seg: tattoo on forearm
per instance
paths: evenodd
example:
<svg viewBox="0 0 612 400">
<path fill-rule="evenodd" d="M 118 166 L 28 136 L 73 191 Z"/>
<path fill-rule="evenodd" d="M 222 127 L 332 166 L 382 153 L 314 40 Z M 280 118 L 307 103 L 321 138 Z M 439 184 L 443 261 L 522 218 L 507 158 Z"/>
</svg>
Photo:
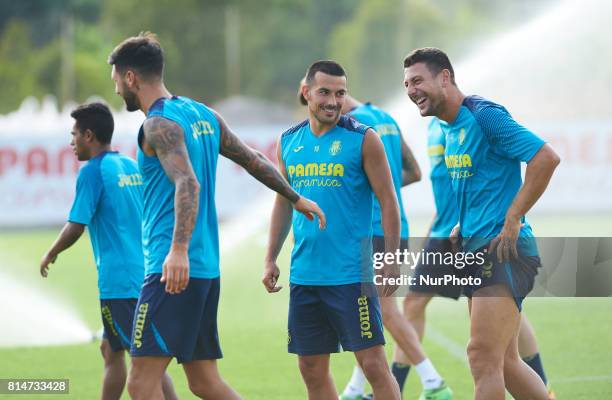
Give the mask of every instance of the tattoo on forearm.
<svg viewBox="0 0 612 400">
<path fill-rule="evenodd" d="M 191 239 L 192 232 L 195 225 L 199 204 L 199 184 L 196 178 L 185 146 L 182 128 L 176 123 L 161 117 L 154 117 L 145 122 L 145 135 L 148 145 L 155 150 L 157 156 L 167 176 L 175 185 L 175 197 L 174 201 L 175 217 L 175 224 L 173 238 L 173 244 L 187 245 Z"/>
<path fill-rule="evenodd" d="M 299 195 L 295 192 L 273 163 L 262 154 L 246 145 L 233 133 L 229 129 L 225 128 L 221 136 L 221 154 L 226 157 L 232 160 L 244 168 L 253 176 L 268 187 L 294 203 L 299 199 Z"/>
</svg>

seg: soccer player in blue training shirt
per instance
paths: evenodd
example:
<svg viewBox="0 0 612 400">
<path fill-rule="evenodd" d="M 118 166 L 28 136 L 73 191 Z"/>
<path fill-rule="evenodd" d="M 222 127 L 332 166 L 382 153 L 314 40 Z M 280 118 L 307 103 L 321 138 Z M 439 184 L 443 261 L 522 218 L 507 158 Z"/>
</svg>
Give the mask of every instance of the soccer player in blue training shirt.
<svg viewBox="0 0 612 400">
<path fill-rule="evenodd" d="M 68 220 L 58 237 L 41 261 L 40 272 L 43 277 L 47 277 L 50 264 L 55 262 L 59 254 L 73 245 L 81 237 L 87 225 L 98 272 L 98 283 L 104 331 L 101 350 L 105 365 L 101 399 L 119 399 L 125 386 L 127 375 L 123 351 L 130 349 L 130 340 L 136 304 L 144 277 L 144 261 L 141 238 L 142 198 L 142 181 L 135 161 L 111 149 L 111 141 L 114 128 L 113 117 L 108 107 L 101 103 L 88 103 L 80 106 L 70 113 L 75 122 L 71 132 L 72 136 L 71 145 L 79 161 L 88 161 L 80 170 L 77 180 L 76 193 Z M 166 399 L 176 398 L 170 377 L 165 375 L 163 379 L 164 394 Z"/>
<path fill-rule="evenodd" d="M 128 379 L 128 391 L 134 399 L 158 399 L 162 395 L 160 380 L 172 357 L 182 364 L 191 390 L 199 398 L 227 400 L 238 399 L 238 394 L 225 383 L 219 374 L 216 360 L 222 357 L 217 330 L 217 312 L 220 287 L 218 227 L 214 197 L 217 159 L 220 154 L 238 163 L 259 180 L 285 197 L 290 204 L 309 219 L 319 218 L 319 229 L 325 226 L 325 217 L 317 205 L 296 193 L 271 162 L 260 153 L 245 145 L 228 127 L 221 117 L 205 105 L 188 98 L 171 95 L 163 83 L 164 58 L 162 49 L 154 34 L 146 33 L 126 39 L 115 48 L 109 58 L 116 92 L 124 99 L 128 111 L 140 110 L 147 116 L 138 134 L 138 161 L 144 189 L 143 218 L 143 243 L 145 258 L 145 279 L 138 302 L 131 345 L 132 365 Z"/>
<path fill-rule="evenodd" d="M 540 263 L 534 237 L 525 215 L 545 190 L 560 159 L 551 146 L 513 119 L 504 107 L 478 96 L 464 96 L 456 85 L 453 68 L 445 53 L 436 48 L 424 48 L 412 51 L 404 60 L 404 82 L 409 98 L 417 105 L 421 116 L 434 116 L 445 136 L 445 163 L 450 175 L 460 218 L 450 237 L 456 240 L 461 233 L 462 251 L 486 258 L 484 262 L 474 262 L 464 268 L 463 277 L 469 282 L 462 289 L 469 299 L 471 327 L 468 358 L 475 385 L 475 400 L 504 400 L 506 387 L 515 399 L 547 400 L 548 394 L 542 379 L 519 357 L 518 338 L 522 301 L 532 288 Z M 524 184 L 521 178 L 521 162 L 527 162 Z"/>
<path fill-rule="evenodd" d="M 372 284 L 373 274 L 371 251 L 373 192 L 379 199 L 387 251 L 395 252 L 399 247 L 400 224 L 398 204 L 383 144 L 374 130 L 341 113 L 347 92 L 346 74 L 340 65 L 332 61 L 317 61 L 308 68 L 302 93 L 307 102 L 309 118 L 283 133 L 279 139 L 277 150 L 280 168 L 298 193 L 309 196 L 325 209 L 330 218 L 324 231 L 313 229 L 300 214 L 294 213 L 286 200 L 277 195 L 272 214 L 268 248 L 262 282 L 270 293 L 277 292 L 281 287 L 276 285 L 280 272 L 276 260 L 291 227 L 295 240 L 291 261 L 288 327 L 289 338 L 288 351 L 298 355 L 300 370 L 311 400 L 337 400 L 338 395 L 330 373 L 330 354 L 343 350 L 352 351 L 370 383 L 377 399 L 399 399 L 399 389 L 388 367 L 383 347 L 384 341 L 379 301 Z M 383 271 L 384 276 L 396 276 L 396 265 L 386 265 Z M 384 287 L 383 292 L 390 296 L 394 288 Z"/>
<path fill-rule="evenodd" d="M 364 125 L 372 127 L 381 138 L 389 164 L 400 212 L 401 227 L 400 232 L 400 250 L 408 249 L 409 228 L 400 191 L 402 187 L 421 180 L 421 172 L 418 164 L 401 134 L 400 128 L 390 115 L 370 103 L 361 103 L 347 93 L 342 110 L 343 114 L 349 115 Z M 383 324 L 390 332 L 396 343 L 396 350 L 391 370 L 402 392 L 411 365 L 415 365 L 424 388 L 421 398 L 426 398 L 439 400 L 452 398 L 452 393 L 422 349 L 417 333 L 399 309 L 395 297 L 380 297 Z M 340 397 L 341 400 L 353 400 L 368 399 L 372 396 L 364 394 L 366 378 L 358 364 L 354 369 L 351 378 Z M 385 253 L 384 232 L 382 226 L 380 204 L 374 195 L 372 220 L 373 236 L 373 253 Z M 302 105 L 308 105 L 299 88 L 298 98 Z M 404 356 L 400 361 L 399 356 Z"/>
<path fill-rule="evenodd" d="M 450 240 L 450 235 L 459 218 L 458 211 L 452 187 L 451 180 L 444 161 L 445 143 L 445 135 L 436 119 L 432 119 L 428 129 L 428 154 L 431 168 L 430 175 L 436 211 L 433 221 L 430 227 L 424 251 L 433 254 L 437 253 L 442 254 L 452 251 L 452 244 Z M 404 311 L 406 316 L 413 325 L 422 341 L 425 331 L 425 309 L 434 295 L 457 300 L 461 294 L 461 286 L 452 284 L 444 285 L 433 285 L 421 284 L 421 276 L 438 277 L 455 273 L 452 266 L 434 262 L 419 263 L 415 269 L 415 284 L 410 286 L 410 290 L 404 301 Z M 534 331 L 525 314 L 522 312 L 518 341 L 519 355 L 541 378 L 548 385 L 547 379 L 541 359 Z M 397 357 L 400 361 L 409 362 L 400 348 Z M 555 394 L 549 386 L 549 400 L 555 400 Z"/>
</svg>

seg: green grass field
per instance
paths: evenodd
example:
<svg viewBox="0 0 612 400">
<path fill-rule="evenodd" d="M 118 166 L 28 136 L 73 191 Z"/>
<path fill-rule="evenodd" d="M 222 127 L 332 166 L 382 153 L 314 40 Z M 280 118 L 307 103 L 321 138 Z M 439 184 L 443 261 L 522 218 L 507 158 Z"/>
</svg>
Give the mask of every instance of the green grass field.
<svg viewBox="0 0 612 400">
<path fill-rule="evenodd" d="M 267 294 L 260 282 L 265 236 L 262 232 L 222 257 L 222 292 L 219 323 L 221 340 L 225 357 L 219 363 L 224 377 L 247 399 L 303 399 L 307 396 L 297 368 L 297 357 L 286 353 L 288 288 L 274 295 Z M 547 373 L 560 399 L 585 400 L 612 399 L 612 298 L 531 298 L 526 301 L 525 309 L 536 330 Z M 56 235 L 56 230 L 7 232 L 0 234 L 0 271 L 8 274 L 47 296 L 61 299 L 74 307 L 80 318 L 95 332 L 101 328 L 95 270 L 88 240 L 82 240 L 60 257 L 45 281 L 38 276 L 38 264 L 41 256 Z M 0 378 L 70 378 L 70 399 L 93 399 L 98 397 L 101 383 L 102 363 L 98 348 L 99 341 L 77 345 L 22 348 L 0 348 Z M 466 303 L 435 298 L 428 312 L 428 328 L 431 334 L 424 341 L 426 352 L 454 390 L 458 400 L 472 399 L 472 382 L 465 359 L 461 356 L 468 339 L 468 324 Z M 611 235 L 612 216 L 550 217 L 530 218 L 539 235 L 576 235 L 588 236 Z M 332 369 L 340 391 L 351 374 L 354 359 L 351 353 L 332 356 Z M 192 398 L 180 367 L 174 361 L 169 369 L 181 398 Z M 420 388 L 416 374 L 411 372 L 404 399 L 417 399 Z M 425 232 L 427 220 L 418 218 L 412 220 L 412 232 L 419 235 Z M 288 254 L 286 250 L 280 264 L 283 269 L 280 283 L 287 284 Z M 0 398 L 60 399 L 59 395 L 0 396 Z M 20 299 L 12 299 L 2 307 L 19 307 Z M 0 315 L 0 327 L 20 322 L 3 320 Z"/>
</svg>

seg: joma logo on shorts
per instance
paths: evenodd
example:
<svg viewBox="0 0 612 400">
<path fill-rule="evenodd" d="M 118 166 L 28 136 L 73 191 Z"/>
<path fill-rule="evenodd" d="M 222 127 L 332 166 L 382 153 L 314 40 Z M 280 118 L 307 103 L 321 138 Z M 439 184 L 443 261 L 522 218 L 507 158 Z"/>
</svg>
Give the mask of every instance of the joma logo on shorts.
<svg viewBox="0 0 612 400">
<path fill-rule="evenodd" d="M 145 324 L 146 316 L 148 309 L 148 303 L 141 303 L 138 309 L 138 312 L 135 323 L 134 336 L 134 345 L 139 349 L 142 345 L 142 338 L 144 326 Z"/>
<path fill-rule="evenodd" d="M 368 301 L 366 296 L 362 296 L 358 298 L 357 302 L 359 306 L 358 311 L 359 311 L 359 315 L 361 334 L 361 338 L 366 337 L 370 340 L 373 336 L 371 329 L 369 310 Z"/>
<path fill-rule="evenodd" d="M 111 313 L 109 306 L 104 306 L 101 311 L 102 311 L 103 318 L 107 321 L 108 324 L 111 329 L 114 336 L 118 336 L 118 334 L 114 326 L 114 325 Z"/>
</svg>

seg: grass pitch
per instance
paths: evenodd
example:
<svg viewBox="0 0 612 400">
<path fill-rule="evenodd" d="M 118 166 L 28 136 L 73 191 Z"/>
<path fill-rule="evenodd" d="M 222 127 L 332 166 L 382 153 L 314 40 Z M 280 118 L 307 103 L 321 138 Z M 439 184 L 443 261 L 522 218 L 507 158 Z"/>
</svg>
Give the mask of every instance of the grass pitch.
<svg viewBox="0 0 612 400">
<path fill-rule="evenodd" d="M 266 293 L 260 281 L 265 245 L 265 234 L 259 234 L 222 257 L 222 291 L 219 315 L 220 333 L 224 357 L 219 363 L 224 378 L 247 399 L 306 399 L 306 393 L 298 371 L 296 357 L 286 352 L 286 326 L 288 299 L 288 251 L 280 259 L 282 292 L 273 295 Z M 586 400 L 612 398 L 612 298 L 531 298 L 526 300 L 524 308 L 536 330 L 545 368 L 559 399 Z M 79 317 L 95 332 L 101 328 L 95 268 L 88 240 L 84 237 L 73 248 L 62 254 L 51 268 L 49 278 L 43 280 L 38 273 L 39 259 L 57 234 L 56 230 L 0 233 L 0 269 L 4 272 L 53 298 L 59 298 L 74 308 Z M 70 396 L 36 395 L 0 396 L 6 398 L 94 399 L 99 397 L 103 369 L 98 342 L 64 346 L 0 348 L 0 378 L 70 378 Z M 426 352 L 453 389 L 458 400 L 471 399 L 473 394 L 471 377 L 463 354 L 468 338 L 467 302 L 434 299 L 428 310 L 428 330 L 424 344 Z M 538 235 L 596 236 L 601 235 L 611 236 L 612 216 L 565 216 L 561 218 L 551 216 L 530 219 Z M 354 360 L 351 353 L 332 356 L 332 367 L 337 386 L 340 391 L 350 376 Z M 180 366 L 173 362 L 169 369 L 180 398 L 192 398 Z M 417 399 L 420 389 L 419 378 L 411 371 L 404 399 Z M 413 218 L 411 231 L 415 234 L 424 234 L 427 220 Z M 19 307 L 21 299 L 12 299 L 2 307 Z M 0 314 L 0 326 L 20 323 L 3 319 Z M 386 345 L 389 354 L 392 346 Z"/>
</svg>

